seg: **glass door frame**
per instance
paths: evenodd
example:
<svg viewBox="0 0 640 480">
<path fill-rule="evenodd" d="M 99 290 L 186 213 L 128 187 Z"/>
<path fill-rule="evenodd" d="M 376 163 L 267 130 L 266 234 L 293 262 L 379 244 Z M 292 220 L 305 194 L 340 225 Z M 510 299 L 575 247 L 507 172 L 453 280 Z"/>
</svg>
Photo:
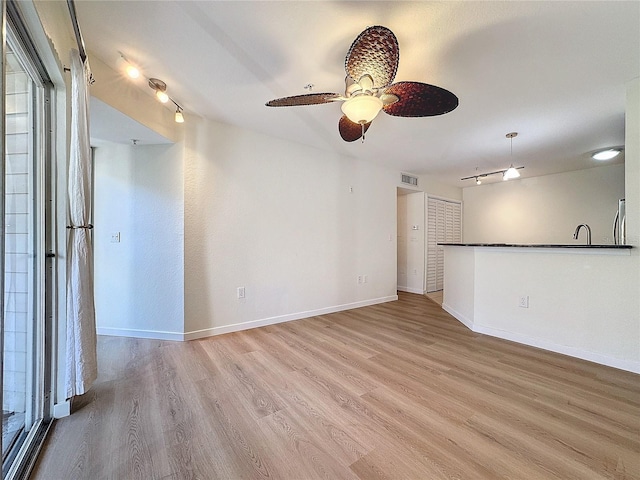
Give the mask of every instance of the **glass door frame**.
<svg viewBox="0 0 640 480">
<path fill-rule="evenodd" d="M 55 265 L 53 219 L 54 206 L 53 169 L 52 98 L 53 86 L 22 19 L 16 2 L 1 0 L 3 34 L 2 43 L 2 106 L 0 110 L 2 121 L 2 165 L 0 172 L 2 179 L 2 206 L 0 210 L 3 221 L 2 235 L 0 241 L 0 258 L 3 274 L 0 279 L 1 297 L 4 297 L 4 262 L 5 242 L 4 233 L 6 153 L 5 138 L 5 61 L 6 49 L 8 40 L 13 50 L 23 59 L 23 64 L 34 85 L 31 103 L 33 123 L 30 147 L 33 151 L 34 193 L 33 203 L 34 207 L 33 226 L 35 235 L 34 278 L 34 307 L 33 336 L 26 341 L 33 341 L 33 348 L 27 362 L 31 364 L 31 377 L 26 380 L 31 385 L 33 422 L 29 431 L 22 434 L 21 445 L 16 445 L 3 464 L 3 478 L 21 478 L 26 476 L 35 462 L 36 457 L 51 423 L 53 344 L 53 322 L 55 294 Z M 0 338 L 4 339 L 4 307 L 2 298 L 0 305 L 2 317 Z M 2 354 L 4 358 L 4 345 L 0 344 Z"/>
</svg>

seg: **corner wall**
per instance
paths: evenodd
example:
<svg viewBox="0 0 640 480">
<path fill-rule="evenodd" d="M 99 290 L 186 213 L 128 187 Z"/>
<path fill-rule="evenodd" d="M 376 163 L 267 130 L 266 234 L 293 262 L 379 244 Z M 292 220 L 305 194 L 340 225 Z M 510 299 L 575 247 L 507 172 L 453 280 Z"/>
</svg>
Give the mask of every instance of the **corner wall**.
<svg viewBox="0 0 640 480">
<path fill-rule="evenodd" d="M 146 146 L 107 144 L 94 149 L 95 170 L 94 211 L 95 292 L 96 320 L 99 334 L 182 340 L 184 328 L 184 246 L 182 144 Z"/>
</svg>

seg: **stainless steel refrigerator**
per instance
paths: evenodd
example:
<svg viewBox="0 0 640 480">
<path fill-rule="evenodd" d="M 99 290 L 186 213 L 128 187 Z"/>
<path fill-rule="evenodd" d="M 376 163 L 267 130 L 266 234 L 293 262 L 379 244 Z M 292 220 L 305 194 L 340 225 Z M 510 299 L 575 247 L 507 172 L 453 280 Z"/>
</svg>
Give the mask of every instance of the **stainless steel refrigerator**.
<svg viewBox="0 0 640 480">
<path fill-rule="evenodd" d="M 618 211 L 616 212 L 613 224 L 613 232 L 614 244 L 620 245 L 624 245 L 626 242 L 626 220 L 625 199 L 620 199 L 618 203 Z"/>
</svg>

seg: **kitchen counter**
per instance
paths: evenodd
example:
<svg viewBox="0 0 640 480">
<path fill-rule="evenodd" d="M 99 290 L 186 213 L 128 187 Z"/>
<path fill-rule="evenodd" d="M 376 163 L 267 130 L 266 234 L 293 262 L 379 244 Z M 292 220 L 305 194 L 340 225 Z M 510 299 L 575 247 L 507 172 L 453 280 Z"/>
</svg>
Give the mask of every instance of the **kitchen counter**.
<svg viewBox="0 0 640 480">
<path fill-rule="evenodd" d="M 627 370 L 640 373 L 640 363 L 638 359 L 638 316 L 640 312 L 640 299 L 635 281 L 639 273 L 637 248 L 626 245 L 584 245 L 476 243 L 443 243 L 444 255 L 444 277 L 443 308 L 474 332 L 486 334 Z"/>
<path fill-rule="evenodd" d="M 597 244 L 588 245 L 584 244 L 518 244 L 496 243 L 438 243 L 438 245 L 445 246 L 481 247 L 504 247 L 513 248 L 511 247 L 520 248 L 568 248 L 591 249 L 629 249 L 634 248 L 630 245 Z"/>
</svg>

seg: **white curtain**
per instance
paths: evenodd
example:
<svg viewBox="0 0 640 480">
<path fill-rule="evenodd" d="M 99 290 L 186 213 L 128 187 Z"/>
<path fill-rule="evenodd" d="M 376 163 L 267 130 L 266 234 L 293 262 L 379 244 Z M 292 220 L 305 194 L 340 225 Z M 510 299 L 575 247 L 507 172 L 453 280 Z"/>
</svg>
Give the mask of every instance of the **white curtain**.
<svg viewBox="0 0 640 480">
<path fill-rule="evenodd" d="M 93 279 L 93 257 L 90 226 L 92 165 L 89 135 L 89 97 L 88 86 L 90 78 L 90 70 L 87 61 L 83 63 L 77 50 L 72 50 L 71 55 L 72 99 L 71 124 L 71 139 L 68 178 L 68 199 L 70 224 L 68 228 L 67 261 L 67 289 L 66 302 L 67 324 L 66 347 L 66 371 L 65 382 L 67 398 L 84 394 L 91 386 L 97 375 L 96 334 Z"/>
</svg>

